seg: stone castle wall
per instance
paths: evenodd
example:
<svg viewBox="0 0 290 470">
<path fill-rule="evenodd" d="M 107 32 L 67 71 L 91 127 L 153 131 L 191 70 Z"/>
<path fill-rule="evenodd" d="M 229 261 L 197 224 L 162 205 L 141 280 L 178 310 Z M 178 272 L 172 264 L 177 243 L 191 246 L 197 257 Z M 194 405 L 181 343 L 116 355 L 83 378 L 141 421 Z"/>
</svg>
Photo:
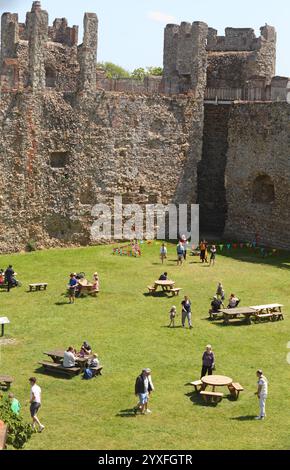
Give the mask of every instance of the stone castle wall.
<svg viewBox="0 0 290 470">
<path fill-rule="evenodd" d="M 248 240 L 257 232 L 265 243 L 290 248 L 288 220 L 289 210 L 289 162 L 286 145 L 289 133 L 289 106 L 286 101 L 290 81 L 284 77 L 275 77 L 276 34 L 274 28 L 267 26 L 261 28 L 261 36 L 257 39 L 253 30 L 228 28 L 224 37 L 219 37 L 216 31 L 201 22 L 166 26 L 164 38 L 164 77 L 147 77 L 143 83 L 133 80 L 108 80 L 97 70 L 98 18 L 94 13 L 85 13 L 83 43 L 78 46 L 78 27 L 69 27 L 65 18 L 55 20 L 49 27 L 48 15 L 35 0 L 24 24 L 18 22 L 18 15 L 6 12 L 2 17 L 1 41 L 0 160 L 1 205 L 0 210 L 0 251 L 17 251 L 24 248 L 29 240 L 35 240 L 38 246 L 53 246 L 91 243 L 92 207 L 98 203 L 113 203 L 114 195 L 123 196 L 124 203 L 201 203 L 201 226 L 203 230 L 222 233 L 225 227 L 227 236 Z M 223 104 L 211 104 L 210 96 L 238 96 L 246 102 L 238 104 L 231 98 Z M 251 103 L 252 100 L 269 101 L 264 103 Z M 275 99 L 285 102 L 275 104 Z"/>
<path fill-rule="evenodd" d="M 122 195 L 125 203 L 168 203 L 174 201 L 190 202 L 196 200 L 197 186 L 196 167 L 201 154 L 202 136 L 202 104 L 190 97 L 177 97 L 173 99 L 166 97 L 135 96 L 118 93 L 100 93 L 89 96 L 85 95 L 67 94 L 52 92 L 35 94 L 23 93 L 3 95 L 0 107 L 0 124 L 2 129 L 0 144 L 0 181 L 1 187 L 0 234 L 0 251 L 16 251 L 24 248 L 28 240 L 35 240 L 38 246 L 56 246 L 70 243 L 81 244 L 91 243 L 90 228 L 92 224 L 91 209 L 97 203 L 112 203 L 114 195 Z"/>
<path fill-rule="evenodd" d="M 225 172 L 228 213 L 226 228 L 226 235 L 230 237 L 237 237 L 241 240 L 254 240 L 257 233 L 261 242 L 269 246 L 290 249 L 290 172 L 289 151 L 290 131 L 289 127 L 290 117 L 290 106 L 285 103 L 259 104 L 239 104 L 233 105 L 230 115 L 226 174 Z"/>
</svg>

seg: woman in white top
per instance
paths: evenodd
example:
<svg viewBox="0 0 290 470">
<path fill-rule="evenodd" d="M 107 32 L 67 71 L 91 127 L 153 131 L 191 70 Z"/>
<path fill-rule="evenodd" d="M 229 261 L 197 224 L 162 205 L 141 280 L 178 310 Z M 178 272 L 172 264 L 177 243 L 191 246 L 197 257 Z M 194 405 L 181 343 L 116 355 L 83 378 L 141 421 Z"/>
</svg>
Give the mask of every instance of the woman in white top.
<svg viewBox="0 0 290 470">
<path fill-rule="evenodd" d="M 164 262 L 164 259 L 168 258 L 167 257 L 167 249 L 164 243 L 163 243 L 160 249 L 160 257 L 163 265 Z"/>
</svg>

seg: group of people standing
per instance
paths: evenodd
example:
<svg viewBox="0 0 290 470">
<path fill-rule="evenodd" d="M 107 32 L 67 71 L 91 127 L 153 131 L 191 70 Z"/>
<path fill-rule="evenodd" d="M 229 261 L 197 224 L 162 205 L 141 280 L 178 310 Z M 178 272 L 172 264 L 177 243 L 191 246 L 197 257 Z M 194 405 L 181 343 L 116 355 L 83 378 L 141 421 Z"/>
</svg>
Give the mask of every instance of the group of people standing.
<svg viewBox="0 0 290 470">
<path fill-rule="evenodd" d="M 203 240 L 200 244 L 200 259 L 202 263 L 208 263 L 208 242 L 205 240 Z M 210 266 L 214 266 L 216 261 L 216 257 L 217 251 L 216 245 L 212 245 L 209 250 L 210 252 L 210 260 L 209 264 Z"/>
</svg>

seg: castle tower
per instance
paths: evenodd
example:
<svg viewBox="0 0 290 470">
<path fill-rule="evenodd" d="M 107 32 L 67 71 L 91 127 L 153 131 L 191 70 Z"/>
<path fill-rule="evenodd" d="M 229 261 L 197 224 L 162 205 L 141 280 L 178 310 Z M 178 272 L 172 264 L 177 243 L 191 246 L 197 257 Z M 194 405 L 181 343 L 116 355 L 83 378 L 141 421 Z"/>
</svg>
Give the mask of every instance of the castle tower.
<svg viewBox="0 0 290 470">
<path fill-rule="evenodd" d="M 98 18 L 96 14 L 92 13 L 85 13 L 84 20 L 84 35 L 83 44 L 79 48 L 80 75 L 79 80 L 79 89 L 82 91 L 95 92 L 96 88 L 96 72 L 97 58 L 98 36 Z"/>
<path fill-rule="evenodd" d="M 4 13 L 1 20 L 1 64 L 7 58 L 11 58 L 15 57 L 15 51 L 17 42 L 18 44 L 19 36 L 18 14 Z"/>
<path fill-rule="evenodd" d="M 207 54 L 206 49 L 208 30 L 208 26 L 204 23 L 200 22 L 188 23 L 183 21 L 180 26 L 171 24 L 166 26 L 164 37 L 164 74 L 163 76 L 164 90 L 166 94 L 182 93 L 194 89 L 196 93 L 203 93 L 206 82 Z"/>
<path fill-rule="evenodd" d="M 41 3 L 38 1 L 34 1 L 33 3 L 31 12 L 27 14 L 27 21 L 29 44 L 29 84 L 33 90 L 41 90 L 45 88 L 45 67 L 46 45 L 48 38 L 48 13 L 41 9 Z"/>
</svg>

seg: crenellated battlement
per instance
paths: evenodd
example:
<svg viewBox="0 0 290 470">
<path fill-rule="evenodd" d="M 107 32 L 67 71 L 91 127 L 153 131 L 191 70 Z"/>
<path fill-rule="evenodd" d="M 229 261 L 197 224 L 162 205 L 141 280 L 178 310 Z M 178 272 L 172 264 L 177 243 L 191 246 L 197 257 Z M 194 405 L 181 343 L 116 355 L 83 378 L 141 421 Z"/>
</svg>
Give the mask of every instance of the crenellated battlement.
<svg viewBox="0 0 290 470">
<path fill-rule="evenodd" d="M 75 25 L 69 28 L 67 18 L 56 18 L 51 26 L 49 26 L 48 12 L 42 10 L 40 1 L 34 1 L 30 12 L 27 13 L 25 23 L 19 23 L 18 14 L 10 13 L 3 13 L 1 23 L 1 85 L 2 91 L 17 90 L 30 86 L 33 90 L 41 90 L 47 87 L 54 88 L 59 91 L 96 90 L 96 72 L 98 23 L 97 16 L 92 13 L 86 13 L 84 23 L 84 40 L 83 45 L 78 46 L 78 37 L 79 27 Z"/>
<path fill-rule="evenodd" d="M 260 28 L 261 33 L 260 37 L 256 37 L 254 29 L 250 28 L 225 28 L 225 36 L 218 36 L 218 31 L 213 28 L 209 28 L 208 34 L 207 49 L 210 52 L 227 52 L 256 51 L 262 48 L 265 44 L 265 42 L 276 44 L 276 33 L 275 28 L 267 25 Z"/>
</svg>

